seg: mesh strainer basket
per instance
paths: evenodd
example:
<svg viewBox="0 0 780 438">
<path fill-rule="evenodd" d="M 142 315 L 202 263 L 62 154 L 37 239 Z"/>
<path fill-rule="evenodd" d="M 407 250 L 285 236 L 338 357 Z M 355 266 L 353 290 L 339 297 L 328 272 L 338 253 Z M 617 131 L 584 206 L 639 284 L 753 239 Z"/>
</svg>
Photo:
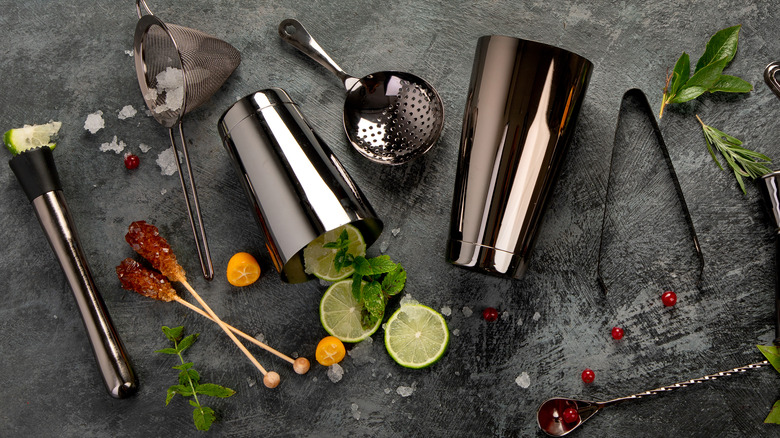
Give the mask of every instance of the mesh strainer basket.
<svg viewBox="0 0 780 438">
<path fill-rule="evenodd" d="M 170 142 L 173 150 L 197 251 L 205 279 L 212 279 L 214 272 L 205 232 L 182 125 L 182 116 L 201 105 L 215 93 L 240 63 L 241 57 L 239 51 L 226 42 L 197 30 L 173 24 L 168 24 L 154 16 L 144 0 L 135 0 L 139 19 L 136 27 L 134 41 L 134 55 L 137 77 L 143 97 L 154 118 L 169 131 Z M 179 159 L 179 149 L 174 138 L 174 127 L 179 131 L 179 145 L 184 156 L 192 199 L 192 204 Z"/>
</svg>

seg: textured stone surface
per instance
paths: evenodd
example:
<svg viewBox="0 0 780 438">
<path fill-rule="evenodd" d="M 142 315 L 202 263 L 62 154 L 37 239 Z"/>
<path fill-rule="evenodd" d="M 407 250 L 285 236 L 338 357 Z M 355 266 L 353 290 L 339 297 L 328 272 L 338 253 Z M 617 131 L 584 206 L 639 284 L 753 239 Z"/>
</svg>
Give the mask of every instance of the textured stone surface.
<svg viewBox="0 0 780 438">
<path fill-rule="evenodd" d="M 718 170 L 708 155 L 694 115 L 780 160 L 780 102 L 761 81 L 764 65 L 780 57 L 776 31 L 779 16 L 773 2 L 663 0 L 658 2 L 440 1 L 153 1 L 149 6 L 163 20 L 198 29 L 228 41 L 242 52 L 243 63 L 212 99 L 184 119 L 218 278 L 209 284 L 200 277 L 176 175 L 165 175 L 155 161 L 168 147 L 167 132 L 147 114 L 137 85 L 131 51 L 136 18 L 133 2 L 0 1 L 0 130 L 57 119 L 64 123 L 54 157 L 97 284 L 141 380 L 139 394 L 128 400 L 113 400 L 104 392 L 73 298 L 28 203 L 9 168 L 1 165 L 0 289 L 5 297 L 0 313 L 0 423 L 10 436 L 193 436 L 190 406 L 181 398 L 164 407 L 165 388 L 175 382 L 172 358 L 152 352 L 167 345 L 159 327 L 182 325 L 202 336 L 188 354 L 205 380 L 236 388 L 233 398 L 207 401 L 221 416 L 211 431 L 228 436 L 539 436 L 535 420 L 537 405 L 555 395 L 602 401 L 764 359 L 754 346 L 773 338 L 774 250 L 772 231 L 754 185 L 742 196 L 730 172 Z M 321 284 L 282 285 L 215 128 L 218 117 L 239 97 L 273 85 L 287 90 L 366 194 L 386 225 L 378 244 L 408 269 L 407 293 L 434 308 L 451 310 L 446 318 L 454 335 L 447 355 L 436 366 L 417 371 L 399 368 L 384 351 L 381 329 L 368 350 L 345 359 L 343 380 L 332 384 L 324 368 L 315 364 L 306 376 L 296 376 L 285 362 L 253 348 L 262 364 L 281 373 L 282 384 L 272 391 L 262 387 L 261 376 L 214 324 L 173 303 L 155 302 L 120 289 L 113 268 L 132 252 L 122 238 L 130 222 L 141 218 L 157 225 L 172 244 L 195 287 L 225 320 L 287 353 L 311 357 L 323 332 L 317 314 Z M 512 282 L 453 268 L 444 258 L 461 122 L 476 39 L 484 34 L 506 34 L 562 46 L 590 58 L 596 65 L 572 147 L 543 225 L 526 278 Z M 665 74 L 683 50 L 696 59 L 715 30 L 742 23 L 740 50 L 728 71 L 751 82 L 756 89 L 747 96 L 707 96 L 669 110 L 660 123 L 705 257 L 704 276 L 697 286 L 688 269 L 670 246 L 689 244 L 667 181 L 656 181 L 658 190 L 615 192 L 609 223 L 642 228 L 625 235 L 648 237 L 631 250 L 613 238 L 610 251 L 630 255 L 635 264 L 611 262 L 616 285 L 605 295 L 595 278 L 612 144 L 624 146 L 623 172 L 634 158 L 638 175 L 652 175 L 659 156 L 650 152 L 631 158 L 634 137 L 646 152 L 647 122 L 633 110 L 617 130 L 621 97 L 630 87 L 643 90 L 657 112 Z M 300 19 L 344 70 L 359 76 L 384 69 L 406 70 L 427 79 L 443 96 L 447 118 L 442 140 L 422 159 L 397 169 L 369 163 L 350 148 L 341 129 L 342 89 L 336 78 L 278 39 L 276 25 L 287 16 Z M 754 436 L 780 433 L 762 422 L 778 395 L 776 371 L 761 369 L 663 396 L 613 407 L 587 422 L 578 436 Z M 266 274 L 251 288 L 233 289 L 222 276 L 230 255 L 247 250 L 259 258 Z M 142 159 L 139 169 L 126 171 L 120 154 L 99 149 L 115 138 Z M 106 126 L 93 135 L 83 128 L 87 115 L 102 110 Z M 661 291 L 675 286 L 680 302 L 671 310 L 660 306 Z M 501 316 L 492 324 L 479 318 L 486 306 L 497 307 Z M 586 367 L 596 371 L 595 383 L 583 386 L 578 374 Z M 608 333 L 617 324 L 627 331 L 623 340 L 615 343 Z M 117 114 L 128 104 L 139 113 L 121 121 Z M 647 210 L 650 221 L 636 217 Z"/>
</svg>

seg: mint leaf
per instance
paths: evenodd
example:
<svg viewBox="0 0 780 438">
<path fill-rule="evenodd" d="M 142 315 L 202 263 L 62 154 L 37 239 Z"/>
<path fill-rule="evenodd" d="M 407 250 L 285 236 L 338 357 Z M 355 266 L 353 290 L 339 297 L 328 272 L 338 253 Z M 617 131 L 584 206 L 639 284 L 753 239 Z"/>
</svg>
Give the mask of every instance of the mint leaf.
<svg viewBox="0 0 780 438">
<path fill-rule="evenodd" d="M 163 325 L 162 330 L 167 338 L 172 342 L 176 342 L 181 339 L 184 327 L 182 326 L 171 328 Z"/>
<path fill-rule="evenodd" d="M 764 423 L 780 424 L 780 400 L 777 400 L 773 406 L 770 412 L 764 421 Z"/>
<path fill-rule="evenodd" d="M 156 353 L 169 354 L 176 355 L 180 352 L 177 349 L 173 348 L 166 348 L 162 349 L 153 351 Z"/>
<path fill-rule="evenodd" d="M 213 422 L 217 419 L 214 412 L 211 408 L 205 407 L 197 407 L 193 412 L 193 418 L 195 425 L 198 430 L 204 431 L 208 431 Z"/>
<path fill-rule="evenodd" d="M 750 83 L 736 76 L 725 75 L 721 75 L 719 79 L 708 91 L 713 92 L 726 92 L 743 93 L 752 91 L 753 87 Z"/>
<path fill-rule="evenodd" d="M 191 334 L 186 337 L 179 342 L 177 348 L 180 352 L 182 352 L 189 348 L 193 343 L 197 340 L 198 334 Z"/>
<path fill-rule="evenodd" d="M 404 288 L 407 276 L 406 272 L 400 264 L 397 264 L 396 268 L 385 276 L 382 282 L 382 291 L 388 296 L 393 296 L 399 293 Z"/>
<path fill-rule="evenodd" d="M 172 367 L 173 369 L 182 370 L 186 370 L 190 368 L 194 365 L 192 362 L 187 362 L 189 363 L 183 363 L 180 365 L 176 365 Z"/>
<path fill-rule="evenodd" d="M 337 249 L 340 248 L 341 245 L 337 242 L 329 242 L 324 244 L 323 243 L 323 248 Z"/>
<path fill-rule="evenodd" d="M 187 397 L 193 395 L 191 388 L 184 385 L 180 384 L 171 386 L 167 389 L 166 406 L 173 397 L 177 394 Z"/>
<path fill-rule="evenodd" d="M 179 380 L 180 384 L 184 385 L 188 385 L 191 383 L 196 384 L 199 382 L 200 376 L 196 370 L 192 369 L 182 370 L 179 374 Z"/>
<path fill-rule="evenodd" d="M 365 257 L 361 256 L 355 256 L 353 264 L 355 270 L 355 274 L 362 276 L 366 276 L 371 275 L 371 265 L 369 261 Z"/>
<path fill-rule="evenodd" d="M 371 273 L 367 275 L 377 275 L 387 273 L 392 271 L 396 268 L 397 264 L 392 261 L 389 256 L 385 255 L 375 257 L 368 260 L 371 266 Z"/>
<path fill-rule="evenodd" d="M 382 291 L 381 284 L 377 281 L 372 281 L 363 288 L 364 307 L 371 315 L 377 318 L 381 318 L 383 316 L 385 305 L 385 300 Z"/>
<path fill-rule="evenodd" d="M 758 348 L 766 358 L 779 373 L 780 371 L 780 351 L 777 346 L 769 345 L 757 345 Z"/>
<path fill-rule="evenodd" d="M 196 385 L 196 393 L 211 396 L 223 398 L 229 397 L 235 394 L 234 390 L 216 384 L 208 383 Z"/>
<path fill-rule="evenodd" d="M 352 294 L 356 301 L 360 302 L 362 299 L 362 275 L 354 274 L 352 278 Z"/>
<path fill-rule="evenodd" d="M 741 24 L 718 31 L 708 42 L 704 53 L 697 62 L 695 72 L 697 72 L 710 64 L 725 61 L 724 65 L 729 63 L 734 57 L 737 51 L 738 39 Z"/>
</svg>

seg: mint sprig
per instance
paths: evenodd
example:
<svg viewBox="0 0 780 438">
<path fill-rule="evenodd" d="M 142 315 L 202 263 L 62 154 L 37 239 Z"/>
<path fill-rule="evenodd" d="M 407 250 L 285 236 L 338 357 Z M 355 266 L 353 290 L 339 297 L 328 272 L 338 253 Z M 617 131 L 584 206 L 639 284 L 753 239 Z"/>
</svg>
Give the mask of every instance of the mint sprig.
<svg viewBox="0 0 780 438">
<path fill-rule="evenodd" d="M 353 265 L 354 271 L 352 278 L 352 293 L 354 298 L 362 304 L 361 325 L 367 329 L 374 326 L 378 320 L 384 316 L 384 311 L 389 298 L 401 292 L 405 286 L 406 272 L 400 264 L 394 262 L 386 255 L 370 258 L 362 256 L 355 256 L 347 252 L 350 241 L 345 229 L 335 241 L 325 243 L 322 247 L 336 249 L 338 250 L 334 258 L 334 265 L 337 270 Z"/>
<path fill-rule="evenodd" d="M 193 416 L 194 424 L 198 430 L 207 431 L 216 419 L 215 412 L 211 408 L 201 405 L 197 394 L 223 398 L 232 396 L 236 392 L 229 388 L 210 383 L 200 383 L 200 375 L 193 367 L 193 362 L 185 362 L 182 353 L 193 345 L 199 335 L 193 334 L 183 337 L 183 326 L 172 328 L 163 325 L 162 330 L 167 338 L 174 344 L 174 348 L 166 348 L 154 351 L 158 353 L 175 355 L 179 357 L 181 364 L 171 367 L 179 371 L 178 378 L 179 383 L 168 388 L 165 402 L 166 407 L 175 395 L 179 394 L 183 397 L 194 397 L 188 402 L 194 407 Z"/>
<path fill-rule="evenodd" d="M 693 75 L 690 72 L 690 59 L 688 54 L 684 52 L 676 62 L 671 73 L 667 75 L 666 83 L 664 88 L 659 118 L 663 116 L 664 107 L 668 104 L 682 103 L 695 99 L 706 92 L 725 92 L 742 93 L 751 91 L 753 87 L 750 83 L 738 77 L 722 74 L 723 71 L 736 55 L 741 24 L 718 31 L 706 44 L 705 51 L 696 64 Z"/>
</svg>

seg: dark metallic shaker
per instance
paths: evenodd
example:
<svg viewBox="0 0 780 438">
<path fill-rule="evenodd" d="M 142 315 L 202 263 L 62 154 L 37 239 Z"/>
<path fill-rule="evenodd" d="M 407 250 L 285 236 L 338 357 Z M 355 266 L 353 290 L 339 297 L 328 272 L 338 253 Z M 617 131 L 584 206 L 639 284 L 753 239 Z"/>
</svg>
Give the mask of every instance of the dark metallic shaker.
<svg viewBox="0 0 780 438">
<path fill-rule="evenodd" d="M 80 313 L 104 383 L 111 396 L 117 398 L 125 398 L 137 392 L 137 382 L 126 352 L 102 298 L 94 282 L 83 250 L 81 246 L 76 227 L 65 199 L 51 149 L 46 146 L 20 153 L 10 160 L 9 164 L 30 201 L 43 230 L 71 288 Z"/>
<path fill-rule="evenodd" d="M 498 276 L 520 278 L 525 271 L 539 225 L 572 136 L 592 70 L 592 62 L 568 51 L 541 43 L 503 36 L 483 36 L 478 41 L 465 111 L 452 211 L 451 228 L 447 251 L 448 260 L 459 266 Z"/>
<path fill-rule="evenodd" d="M 772 224 L 775 230 L 775 258 L 776 262 L 775 269 L 776 276 L 775 287 L 775 338 L 773 342 L 775 346 L 780 346 L 780 171 L 775 171 L 763 176 L 760 183 L 761 190 L 768 210 L 772 219 Z"/>
<path fill-rule="evenodd" d="M 352 224 L 362 232 L 368 247 L 381 235 L 383 224 L 362 193 L 335 156 L 309 125 L 295 103 L 283 89 L 271 88 L 254 93 L 238 101 L 225 112 L 218 122 L 218 129 L 225 148 L 230 155 L 265 236 L 272 259 L 283 280 L 292 283 L 302 282 L 311 278 L 304 270 L 302 253 L 305 246 L 322 234 L 346 224 Z"/>
</svg>

